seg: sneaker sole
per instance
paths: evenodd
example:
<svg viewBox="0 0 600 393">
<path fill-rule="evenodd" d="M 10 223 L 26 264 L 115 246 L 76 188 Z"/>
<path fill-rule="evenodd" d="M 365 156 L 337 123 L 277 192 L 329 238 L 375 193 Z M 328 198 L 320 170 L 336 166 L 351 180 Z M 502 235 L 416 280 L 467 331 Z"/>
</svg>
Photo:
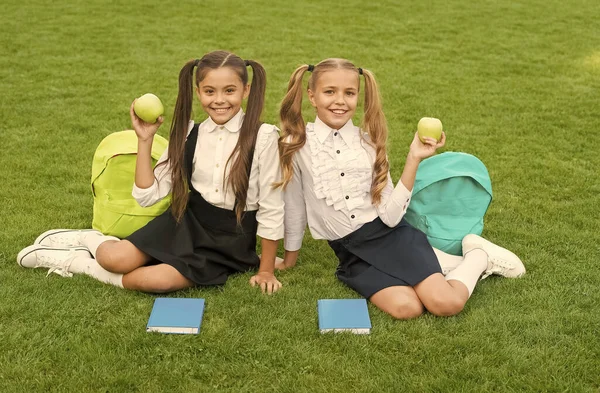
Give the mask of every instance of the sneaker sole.
<svg viewBox="0 0 600 393">
<path fill-rule="evenodd" d="M 42 242 L 48 237 L 52 235 L 67 232 L 77 231 L 86 232 L 100 232 L 94 229 L 81 229 L 83 230 L 75 229 L 55 229 L 53 230 L 49 230 L 43 233 L 36 238 L 33 244 L 36 245 L 42 245 Z M 74 246 L 77 247 L 79 246 Z"/>
<path fill-rule="evenodd" d="M 22 265 L 23 259 L 33 252 L 44 250 L 52 250 L 75 251 L 86 251 L 89 255 L 89 250 L 84 247 L 61 248 L 57 248 L 46 246 L 42 246 L 34 244 L 25 248 L 18 253 L 17 258 L 17 263 L 22 267 L 28 268 Z"/>
</svg>

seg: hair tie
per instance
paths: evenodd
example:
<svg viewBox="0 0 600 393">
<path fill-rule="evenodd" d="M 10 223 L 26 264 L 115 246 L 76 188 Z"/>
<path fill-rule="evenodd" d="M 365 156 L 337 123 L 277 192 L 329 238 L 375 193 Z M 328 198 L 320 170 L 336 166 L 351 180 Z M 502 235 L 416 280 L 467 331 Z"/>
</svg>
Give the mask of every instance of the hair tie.
<svg viewBox="0 0 600 393">
<path fill-rule="evenodd" d="M 194 67 L 198 66 L 201 61 L 200 59 L 195 59 L 194 62 Z"/>
<path fill-rule="evenodd" d="M 308 67 L 307 71 L 312 72 L 314 69 L 314 65 L 308 65 Z"/>
<path fill-rule="evenodd" d="M 246 67 L 250 66 L 250 61 L 248 60 L 244 60 L 245 64 Z"/>
<path fill-rule="evenodd" d="M 363 69 L 362 68 L 358 68 L 358 71 L 359 75 L 363 75 Z"/>
</svg>

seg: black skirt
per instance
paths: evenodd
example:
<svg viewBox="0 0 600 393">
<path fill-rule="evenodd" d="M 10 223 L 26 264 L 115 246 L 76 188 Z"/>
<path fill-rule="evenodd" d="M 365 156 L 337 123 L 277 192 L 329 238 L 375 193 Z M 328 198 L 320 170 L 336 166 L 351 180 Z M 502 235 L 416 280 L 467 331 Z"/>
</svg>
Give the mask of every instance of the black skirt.
<svg viewBox="0 0 600 393">
<path fill-rule="evenodd" d="M 256 218 L 257 211 L 245 211 L 239 226 L 234 211 L 217 207 L 209 203 L 193 187 L 191 180 L 193 169 L 193 160 L 198 134 L 198 123 L 191 131 L 186 141 L 185 152 L 185 160 L 186 176 L 190 190 L 188 204 L 181 220 L 178 224 L 169 209 L 143 227 L 126 238 L 140 250 L 153 258 L 148 264 L 164 263 L 174 267 L 185 277 L 197 285 L 223 285 L 230 274 L 249 270 L 259 265 L 259 259 L 256 253 L 256 237 L 258 224 Z M 249 153 L 248 177 L 252 165 L 253 149 Z"/>
<path fill-rule="evenodd" d="M 442 272 L 439 262 L 424 233 L 414 228 L 404 219 L 395 227 L 391 228 L 384 224 L 380 218 L 376 219 L 344 237 L 328 243 L 340 261 L 335 275 L 340 280 L 366 298 L 370 298 L 374 294 L 385 288 L 393 286 L 414 286 L 433 274 Z"/>
<path fill-rule="evenodd" d="M 181 221 L 177 223 L 169 210 L 157 217 L 142 228 L 126 238 L 139 249 L 155 259 L 148 264 L 164 263 L 172 266 L 188 279 L 198 285 L 223 285 L 230 274 L 249 270 L 259 265 L 259 259 L 256 253 L 256 234 L 257 228 L 256 211 L 249 211 L 244 214 L 241 227 L 237 225 L 235 213 L 230 210 L 219 208 L 205 201 L 199 193 L 192 191 L 187 208 Z"/>
</svg>

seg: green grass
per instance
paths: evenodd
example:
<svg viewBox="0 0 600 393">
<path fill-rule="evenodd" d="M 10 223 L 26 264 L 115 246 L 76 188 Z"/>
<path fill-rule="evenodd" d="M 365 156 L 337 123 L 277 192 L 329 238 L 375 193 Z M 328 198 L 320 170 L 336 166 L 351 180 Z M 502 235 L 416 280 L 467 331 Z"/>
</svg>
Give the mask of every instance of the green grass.
<svg viewBox="0 0 600 393">
<path fill-rule="evenodd" d="M 1 392 L 287 392 L 506 391 L 597 392 L 600 388 L 600 260 L 598 104 L 600 100 L 600 25 L 596 0 L 368 2 L 352 0 L 338 3 L 315 1 L 277 2 L 262 0 L 207 2 L 98 1 L 26 1 L 4 1 L 0 26 L 0 133 L 3 150 L 0 159 L 0 380 Z M 291 72 L 301 63 L 315 63 L 326 57 L 345 57 L 377 74 L 390 130 L 392 175 L 397 181 L 417 120 L 425 115 L 441 118 L 449 136 L 446 150 L 470 152 L 484 161 L 492 177 L 494 200 L 486 217 L 485 236 L 514 250 L 524 260 L 529 273 L 520 280 L 490 278 L 480 283 L 463 313 L 453 318 L 424 317 L 399 323 L 370 305 L 373 328 L 371 336 L 323 335 L 317 332 L 316 299 L 358 296 L 334 278 L 335 258 L 325 243 L 306 238 L 298 268 L 278 275 L 285 288 L 269 298 L 247 284 L 250 274 L 233 277 L 224 288 L 186 290 L 172 296 L 205 297 L 207 307 L 200 336 L 168 336 L 144 332 L 154 296 L 121 290 L 80 275 L 70 279 L 18 267 L 14 256 L 46 229 L 91 227 L 92 199 L 89 184 L 91 158 L 98 143 L 111 132 L 129 128 L 128 109 L 133 97 L 152 91 L 164 101 L 169 122 L 177 91 L 177 75 L 184 62 L 214 49 L 227 49 L 265 64 L 269 80 L 264 120 L 273 124 Z"/>
</svg>

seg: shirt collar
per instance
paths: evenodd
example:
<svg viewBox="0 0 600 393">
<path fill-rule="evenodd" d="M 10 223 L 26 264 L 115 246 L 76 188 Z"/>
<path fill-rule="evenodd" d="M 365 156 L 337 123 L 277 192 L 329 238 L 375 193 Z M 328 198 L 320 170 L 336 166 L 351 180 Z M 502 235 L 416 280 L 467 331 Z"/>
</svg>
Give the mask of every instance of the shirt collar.
<svg viewBox="0 0 600 393">
<path fill-rule="evenodd" d="M 347 145 L 350 145 L 356 133 L 355 128 L 351 119 L 341 128 L 338 130 L 333 129 L 326 125 L 322 120 L 317 117 L 314 124 L 314 129 L 320 143 L 323 143 L 328 136 L 333 132 L 338 131 L 344 140 Z"/>
<path fill-rule="evenodd" d="M 230 132 L 238 132 L 241 128 L 243 121 L 244 117 L 244 113 L 242 109 L 240 109 L 237 114 L 233 117 L 226 123 L 222 126 L 226 128 Z M 216 124 L 210 116 L 206 121 L 206 128 L 208 133 L 215 131 L 221 125 Z"/>
</svg>

